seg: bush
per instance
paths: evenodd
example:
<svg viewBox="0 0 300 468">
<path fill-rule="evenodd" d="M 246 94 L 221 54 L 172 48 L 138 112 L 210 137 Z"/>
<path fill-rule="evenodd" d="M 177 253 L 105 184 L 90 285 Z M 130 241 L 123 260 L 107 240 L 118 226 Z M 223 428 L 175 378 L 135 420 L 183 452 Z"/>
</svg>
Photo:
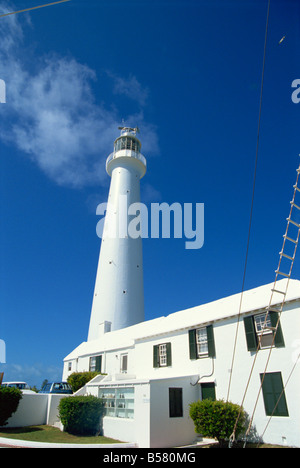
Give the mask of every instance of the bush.
<svg viewBox="0 0 300 468">
<path fill-rule="evenodd" d="M 5 426 L 7 423 L 7 421 L 18 408 L 19 402 L 22 398 L 22 393 L 19 389 L 15 388 L 5 387 L 0 387 L 0 426 Z"/>
<path fill-rule="evenodd" d="M 95 377 L 95 376 L 100 374 L 100 372 L 73 372 L 67 379 L 67 383 L 71 386 L 72 390 L 74 393 L 84 386 L 85 384 Z"/>
<path fill-rule="evenodd" d="M 233 432 L 236 420 L 240 410 L 240 406 L 232 403 L 219 400 L 214 401 L 207 399 L 195 402 L 190 405 L 190 415 L 194 422 L 196 432 L 201 434 L 205 437 L 216 438 L 219 442 L 222 446 L 230 437 Z M 236 430 L 236 438 L 244 429 L 246 418 L 246 414 L 242 408 Z"/>
<path fill-rule="evenodd" d="M 95 435 L 100 429 L 100 421 L 103 405 L 102 400 L 94 396 L 69 396 L 61 399 L 58 407 L 59 411 L 59 417 L 63 425 L 65 431 L 72 434 L 85 435 Z"/>
</svg>

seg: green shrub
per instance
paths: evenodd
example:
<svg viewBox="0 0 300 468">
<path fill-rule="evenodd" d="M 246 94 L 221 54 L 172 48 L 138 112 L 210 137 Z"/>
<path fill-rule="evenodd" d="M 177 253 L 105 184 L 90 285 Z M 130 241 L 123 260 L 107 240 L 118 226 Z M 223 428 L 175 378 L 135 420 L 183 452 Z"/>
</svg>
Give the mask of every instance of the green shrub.
<svg viewBox="0 0 300 468">
<path fill-rule="evenodd" d="M 95 376 L 100 374 L 100 372 L 73 372 L 67 379 L 67 383 L 71 386 L 72 390 L 74 393 L 84 386 L 85 384 L 95 377 Z"/>
<path fill-rule="evenodd" d="M 15 388 L 7 387 L 0 387 L 0 426 L 5 426 L 7 423 L 7 421 L 18 408 L 19 402 L 22 398 L 22 393 L 19 389 Z"/>
<path fill-rule="evenodd" d="M 59 417 L 63 425 L 65 431 L 72 434 L 84 435 L 94 435 L 99 432 L 103 405 L 102 400 L 94 396 L 69 396 L 61 399 L 58 407 L 59 411 Z"/>
<path fill-rule="evenodd" d="M 240 410 L 240 406 L 232 403 L 221 400 L 213 401 L 209 399 L 195 402 L 190 405 L 190 416 L 194 422 L 196 432 L 201 434 L 205 437 L 216 438 L 222 446 L 228 440 L 233 432 L 236 420 Z M 244 429 L 246 418 L 246 414 L 242 408 L 237 426 L 235 435 L 238 436 Z"/>
</svg>

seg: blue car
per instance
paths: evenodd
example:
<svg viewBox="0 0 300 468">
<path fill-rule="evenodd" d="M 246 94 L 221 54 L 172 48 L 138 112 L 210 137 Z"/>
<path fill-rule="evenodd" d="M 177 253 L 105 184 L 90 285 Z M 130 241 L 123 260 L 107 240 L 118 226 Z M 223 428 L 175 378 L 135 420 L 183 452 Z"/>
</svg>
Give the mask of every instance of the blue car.
<svg viewBox="0 0 300 468">
<path fill-rule="evenodd" d="M 42 389 L 39 393 L 54 394 L 71 394 L 73 393 L 71 388 L 68 383 L 64 382 L 54 382 L 50 383 L 47 383 Z"/>
</svg>

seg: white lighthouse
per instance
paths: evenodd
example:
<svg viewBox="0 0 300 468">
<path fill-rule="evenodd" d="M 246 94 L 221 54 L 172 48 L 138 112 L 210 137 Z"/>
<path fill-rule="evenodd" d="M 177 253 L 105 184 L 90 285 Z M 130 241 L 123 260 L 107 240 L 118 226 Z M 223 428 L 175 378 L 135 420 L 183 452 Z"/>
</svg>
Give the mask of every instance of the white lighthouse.
<svg viewBox="0 0 300 468">
<path fill-rule="evenodd" d="M 91 314 L 88 337 L 88 341 L 98 339 L 103 332 L 124 328 L 135 324 L 144 321 L 144 299 L 143 276 L 142 241 L 141 236 L 130 236 L 128 229 L 128 209 L 132 204 L 140 202 L 140 180 L 146 173 L 146 159 L 141 153 L 141 144 L 137 136 L 138 128 L 120 127 L 121 135 L 114 141 L 114 150 L 107 159 L 106 164 L 107 173 L 111 176 L 111 181 L 103 233 Z"/>
</svg>

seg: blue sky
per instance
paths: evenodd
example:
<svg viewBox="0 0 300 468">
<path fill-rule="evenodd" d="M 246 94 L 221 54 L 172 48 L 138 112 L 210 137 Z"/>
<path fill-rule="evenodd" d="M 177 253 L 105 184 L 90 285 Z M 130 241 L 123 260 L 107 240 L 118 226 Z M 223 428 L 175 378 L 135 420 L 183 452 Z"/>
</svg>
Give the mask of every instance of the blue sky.
<svg viewBox="0 0 300 468">
<path fill-rule="evenodd" d="M 6 104 L 0 104 L 0 254 L 1 258 L 0 279 L 0 338 L 6 342 L 6 365 L 0 365 L 6 380 L 24 380 L 39 387 L 44 379 L 61 378 L 63 358 L 87 337 L 100 242 L 96 234 L 96 205 L 106 201 L 110 181 L 105 171 L 105 159 L 111 151 L 121 123 L 141 127 L 142 153 L 147 157 L 147 174 L 141 182 L 142 200 L 148 205 L 152 202 L 205 203 L 205 244 L 200 250 L 185 250 L 185 239 L 143 239 L 146 320 L 238 293 L 242 287 L 254 172 L 260 88 L 267 4 L 266 0 L 203 1 L 199 0 L 130 0 L 124 1 L 72 0 L 67 3 L 0 19 L 0 78 L 6 81 Z M 274 280 L 291 200 L 299 159 L 300 104 L 291 102 L 292 81 L 300 78 L 300 1 L 271 0 L 256 185 L 250 246 L 245 288 L 249 289 Z M 40 0 L 1 2 L 3 12 L 40 5 Z M 292 277 L 300 279 L 300 261 L 296 258 Z"/>
</svg>

